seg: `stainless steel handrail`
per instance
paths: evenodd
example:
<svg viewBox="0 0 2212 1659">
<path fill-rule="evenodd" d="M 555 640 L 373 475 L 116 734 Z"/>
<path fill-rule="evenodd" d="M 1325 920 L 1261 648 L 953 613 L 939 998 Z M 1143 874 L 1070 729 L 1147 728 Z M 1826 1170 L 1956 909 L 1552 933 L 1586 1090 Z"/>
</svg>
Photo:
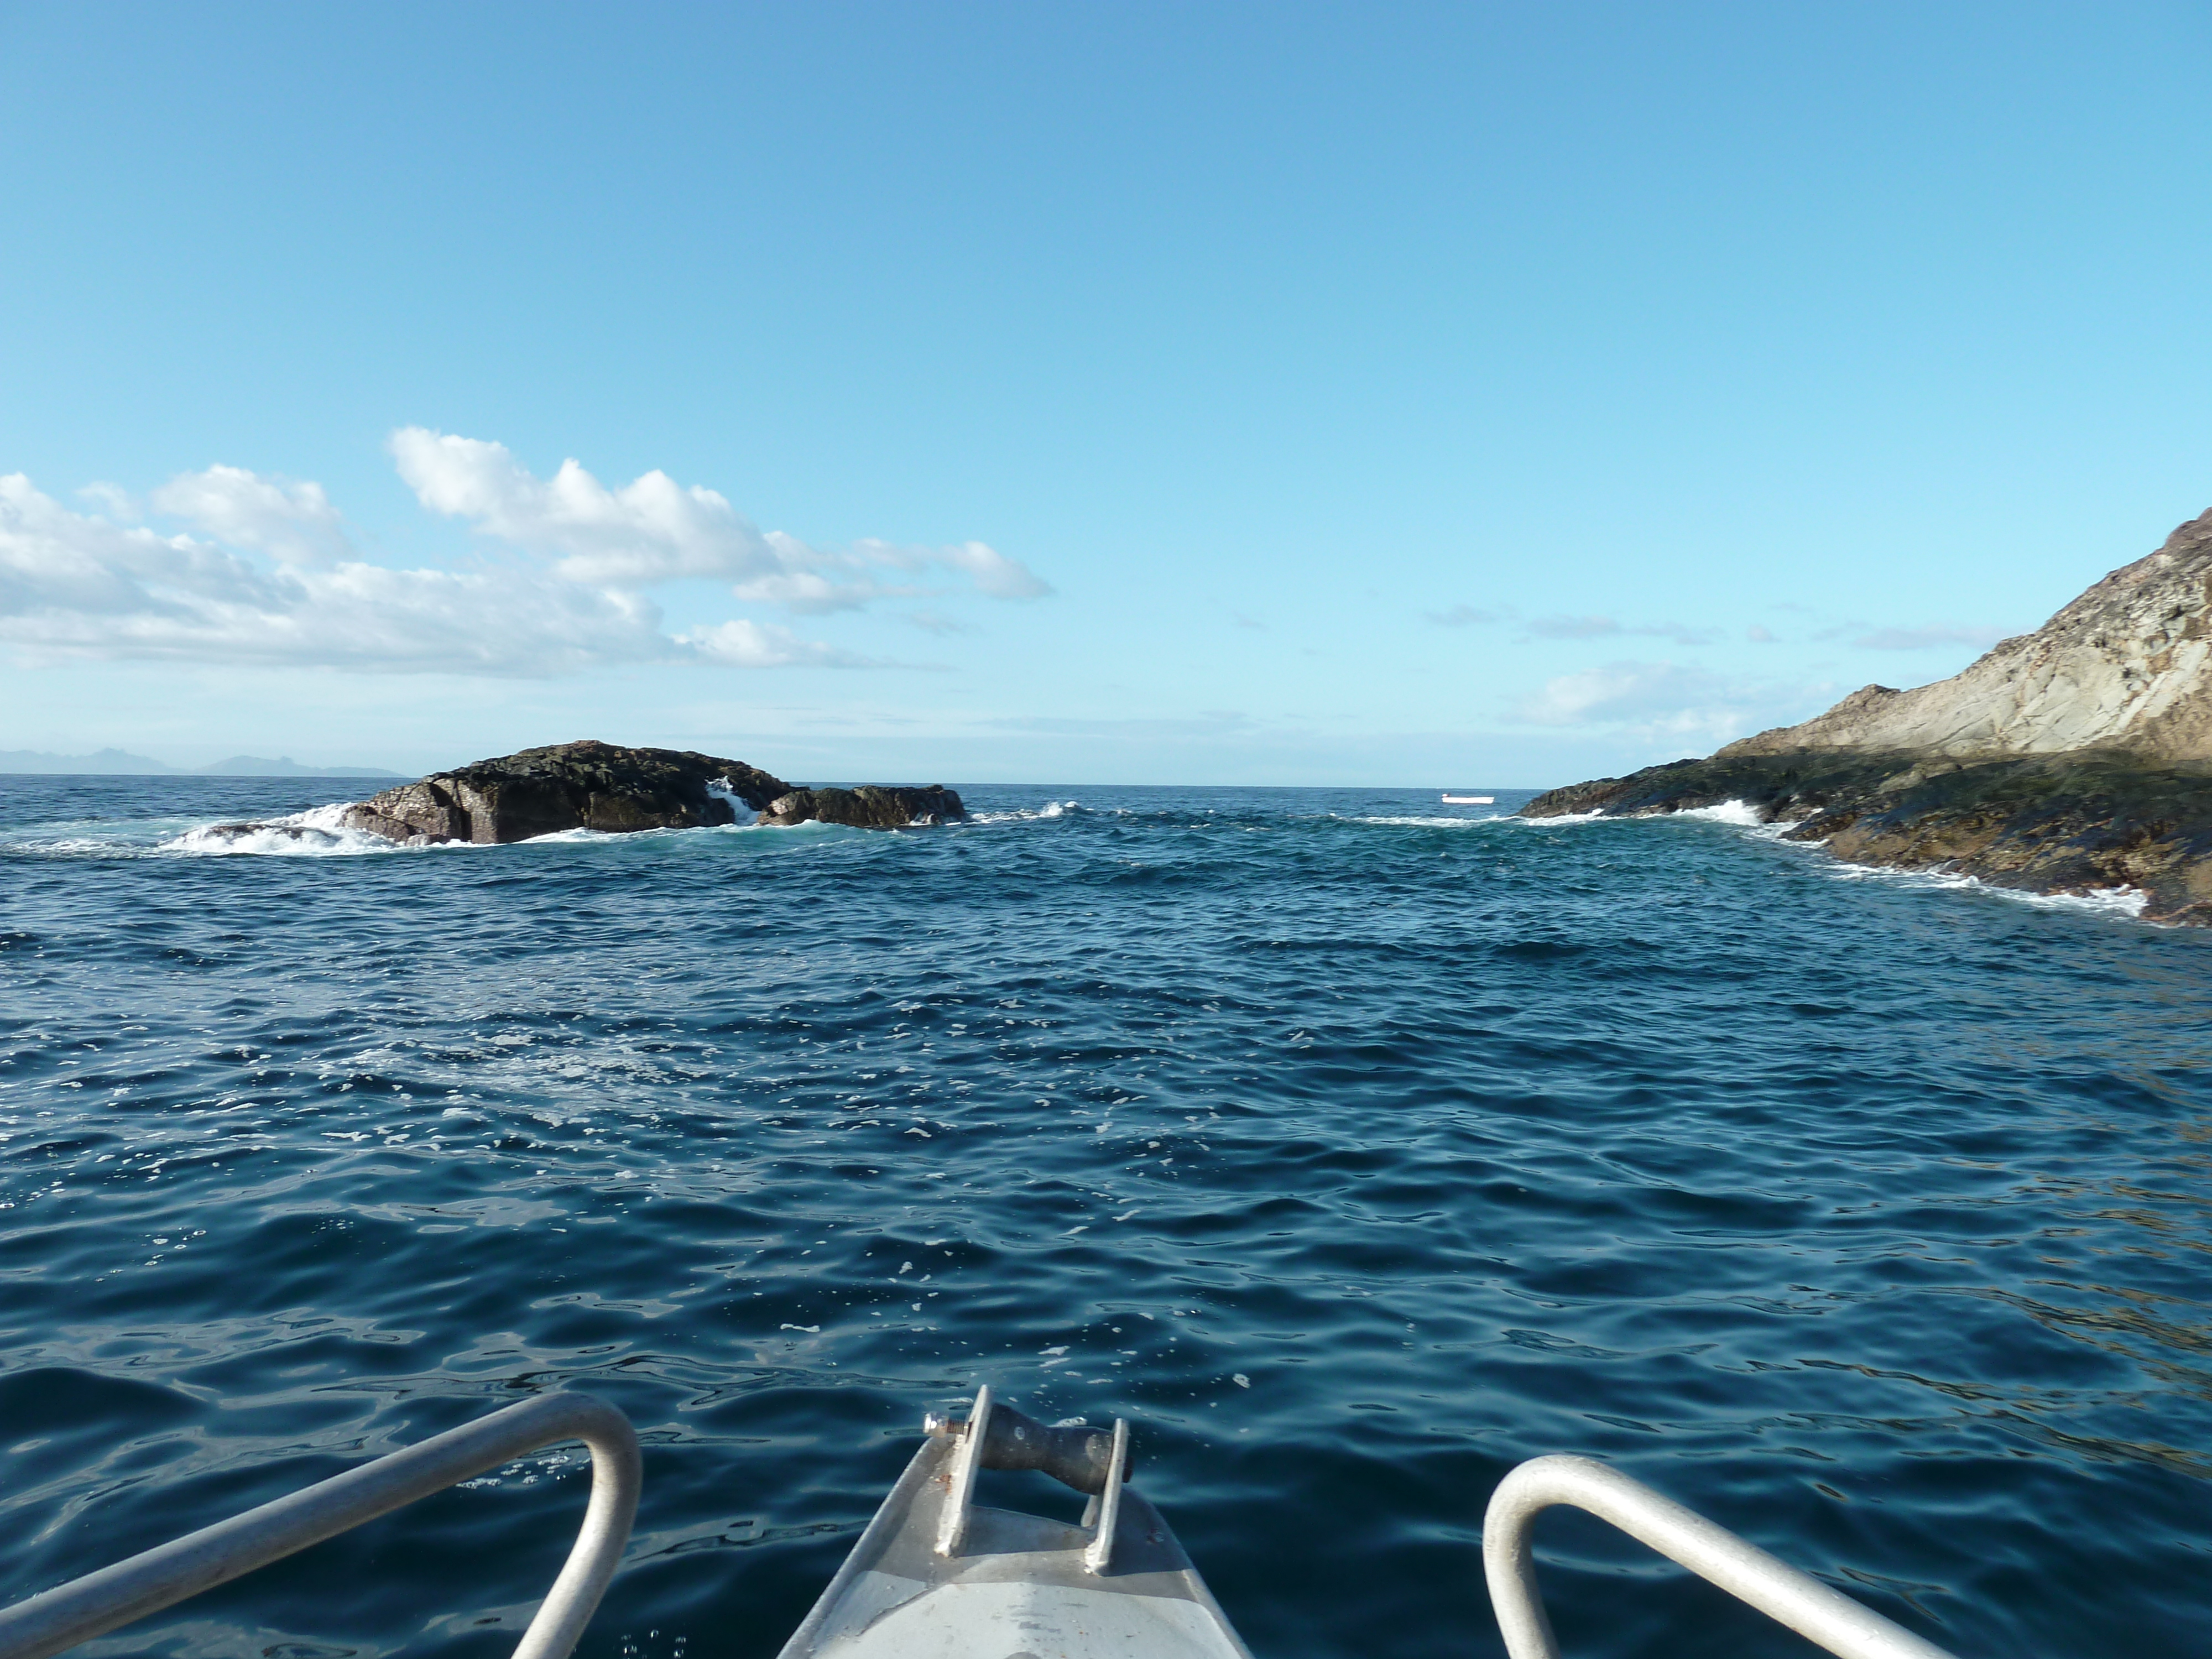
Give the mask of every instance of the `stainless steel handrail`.
<svg viewBox="0 0 2212 1659">
<path fill-rule="evenodd" d="M 621 1411 L 590 1396 L 557 1392 L 517 1404 L 0 1610 L 0 1659 L 41 1659 L 166 1608 L 178 1602 L 546 1445 L 581 1439 L 592 1454 L 592 1485 L 584 1522 L 566 1564 L 523 1636 L 514 1659 L 567 1659 L 617 1568 L 636 1511 L 641 1473 L 636 1434 Z"/>
<path fill-rule="evenodd" d="M 1522 1463 L 1509 1473 L 1487 1504 L 1482 1546 L 1488 1590 L 1511 1659 L 1559 1659 L 1559 1650 L 1534 1580 L 1530 1538 L 1533 1520 L 1544 1508 L 1565 1504 L 1594 1514 L 1844 1659 L 1953 1659 L 1953 1656 L 1638 1481 L 1594 1459 L 1549 1455 Z"/>
</svg>

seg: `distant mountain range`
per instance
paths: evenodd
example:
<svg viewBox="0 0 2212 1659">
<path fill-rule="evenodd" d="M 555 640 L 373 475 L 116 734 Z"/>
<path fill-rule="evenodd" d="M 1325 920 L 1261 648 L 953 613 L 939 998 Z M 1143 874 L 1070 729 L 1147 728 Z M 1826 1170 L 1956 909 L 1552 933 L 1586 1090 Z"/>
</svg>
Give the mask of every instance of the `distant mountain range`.
<svg viewBox="0 0 2212 1659">
<path fill-rule="evenodd" d="M 405 775 L 385 769 L 362 767 L 323 767 L 303 765 L 287 757 L 270 758 L 240 755 L 196 768 L 172 767 L 150 757 L 107 747 L 88 755 L 65 756 L 41 751 L 0 750 L 0 774 L 73 774 L 76 775 L 203 775 L 289 777 L 294 776 L 395 778 Z"/>
</svg>

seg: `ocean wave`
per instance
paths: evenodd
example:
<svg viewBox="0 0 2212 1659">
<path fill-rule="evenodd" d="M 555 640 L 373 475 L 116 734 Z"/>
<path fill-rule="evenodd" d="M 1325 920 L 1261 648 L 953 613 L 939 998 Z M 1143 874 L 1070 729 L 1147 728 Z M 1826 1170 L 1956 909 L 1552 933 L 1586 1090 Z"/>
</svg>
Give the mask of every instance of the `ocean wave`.
<svg viewBox="0 0 2212 1659">
<path fill-rule="evenodd" d="M 221 823 L 199 826 L 156 845 L 155 852 L 198 856 L 256 855 L 299 857 L 368 855 L 404 851 L 399 842 L 345 825 L 342 819 L 352 803 L 336 803 L 268 820 Z"/>
<path fill-rule="evenodd" d="M 970 812 L 966 822 L 980 825 L 1057 820 L 1085 811 L 1079 801 L 1070 799 L 1063 801 L 1049 801 L 1040 807 L 978 811 Z"/>
<path fill-rule="evenodd" d="M 1568 813 L 1531 817 L 1517 813 L 1501 815 L 1494 821 L 1507 822 L 1532 828 L 1543 828 L 1580 825 L 1601 821 L 1611 821 L 1614 816 L 1599 811 L 1582 813 Z"/>
<path fill-rule="evenodd" d="M 713 780 L 705 785 L 706 793 L 712 799 L 720 800 L 730 806 L 737 821 L 742 823 L 746 814 L 755 810 L 730 787 L 725 780 Z"/>
<path fill-rule="evenodd" d="M 1626 822 L 1654 820 L 1710 822 L 1752 830 L 1776 828 L 1763 822 L 1757 808 L 1744 800 L 1737 799 L 1722 802 L 1711 806 L 1658 812 L 1613 813 L 1601 811 L 1528 817 L 1517 813 L 1510 815 L 1511 821 L 1533 827 L 1570 826 L 1601 822 Z"/>
<path fill-rule="evenodd" d="M 1382 826 L 1434 828 L 1462 830 L 1501 821 L 1510 815 L 1500 813 L 1491 813 L 1480 817 L 1407 815 L 1361 815 L 1348 818 L 1349 822 Z"/>
<path fill-rule="evenodd" d="M 2079 894 L 2039 893 L 2004 886 L 1963 872 L 1892 868 L 1847 861 L 1830 856 L 1820 867 L 1833 878 L 1846 880 L 1875 880 L 1911 890 L 1980 892 L 2042 908 L 2139 919 L 2149 896 L 2143 890 L 2130 887 L 2100 890 Z"/>
<path fill-rule="evenodd" d="M 1809 840 L 1788 843 L 1825 854 L 1819 867 L 1833 878 L 1846 880 L 1876 879 L 1908 889 L 1936 891 L 1979 891 L 2042 908 L 2139 919 L 2149 896 L 2136 887 L 2101 890 L 2081 894 L 2040 893 L 1998 884 L 1964 872 L 1906 869 L 1851 862 L 1826 853 L 1824 840 Z M 1748 838 L 1780 843 L 1799 825 L 1788 820 L 1764 822 L 1750 804 L 1737 800 L 1661 816 L 1715 822 L 1747 830 Z"/>
<path fill-rule="evenodd" d="M 1711 822 L 1746 828 L 1765 828 L 1765 822 L 1756 807 L 1741 799 L 1732 799 L 1705 807 L 1681 810 L 1664 816 L 1676 818 Z"/>
</svg>

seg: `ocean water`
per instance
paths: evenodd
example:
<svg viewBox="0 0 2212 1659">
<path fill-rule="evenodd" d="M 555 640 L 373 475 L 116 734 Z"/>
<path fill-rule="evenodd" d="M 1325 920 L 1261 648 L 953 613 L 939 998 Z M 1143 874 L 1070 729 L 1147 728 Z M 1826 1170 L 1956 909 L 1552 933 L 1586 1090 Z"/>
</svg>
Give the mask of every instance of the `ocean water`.
<svg viewBox="0 0 2212 1659">
<path fill-rule="evenodd" d="M 2120 903 L 2035 902 L 1959 884 L 1856 872 L 1716 813 L 1662 821 L 1525 823 L 1419 792 L 972 788 L 974 824 L 910 833 L 729 830 L 375 852 L 315 817 L 240 844 L 205 834 L 220 819 L 309 811 L 340 787 L 324 781 L 4 778 L 0 811 L 0 1599 L 12 1600 L 538 1390 L 568 1385 L 619 1403 L 646 1439 L 646 1492 L 630 1558 L 581 1651 L 592 1659 L 773 1655 L 912 1450 L 920 1419 L 987 1382 L 1038 1417 L 1133 1419 L 1139 1474 L 1260 1656 L 1497 1654 L 1476 1553 L 1483 1503 L 1511 1464 L 1555 1449 L 1601 1455 L 1963 1655 L 2196 1655 L 2212 1616 L 2211 936 L 2145 927 Z M 502 1655 L 568 1547 L 588 1477 L 579 1453 L 505 1469 L 94 1646 L 185 1659 Z M 1810 1650 L 1592 1522 L 1554 1514 L 1539 1529 L 1542 1582 L 1571 1656 Z"/>
</svg>

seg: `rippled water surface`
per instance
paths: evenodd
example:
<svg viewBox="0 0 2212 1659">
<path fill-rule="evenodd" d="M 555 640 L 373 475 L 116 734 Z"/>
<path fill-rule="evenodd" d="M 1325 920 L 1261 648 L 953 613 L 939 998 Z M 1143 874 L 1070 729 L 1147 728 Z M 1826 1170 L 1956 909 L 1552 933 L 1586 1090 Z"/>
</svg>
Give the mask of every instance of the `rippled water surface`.
<svg viewBox="0 0 2212 1659">
<path fill-rule="evenodd" d="M 1413 792 L 972 789 L 973 825 L 908 833 L 731 830 L 369 854 L 325 833 L 211 857 L 201 826 L 316 805 L 329 782 L 4 778 L 0 793 L 0 1599 L 10 1600 L 537 1390 L 573 1384 L 623 1406 L 647 1439 L 647 1491 L 629 1562 L 582 1650 L 589 1659 L 773 1655 L 909 1454 L 920 1417 L 990 1382 L 1037 1416 L 1134 1419 L 1139 1474 L 1260 1656 L 1497 1653 L 1475 1555 L 1482 1504 L 1507 1467 L 1550 1449 L 1601 1455 L 1964 1655 L 2198 1654 L 2212 1609 L 2212 1322 L 2207 1310 L 2209 937 L 2148 928 L 2117 911 L 1854 872 L 1721 820 L 1525 823 Z M 441 1498 L 98 1644 L 94 1652 L 299 1659 L 407 1652 L 498 1659 L 567 1548 L 587 1480 L 580 1455 L 552 1454 Z M 1590 1523 L 1557 1515 L 1540 1529 L 1551 1607 L 1571 1656 L 1808 1650 Z"/>
</svg>

